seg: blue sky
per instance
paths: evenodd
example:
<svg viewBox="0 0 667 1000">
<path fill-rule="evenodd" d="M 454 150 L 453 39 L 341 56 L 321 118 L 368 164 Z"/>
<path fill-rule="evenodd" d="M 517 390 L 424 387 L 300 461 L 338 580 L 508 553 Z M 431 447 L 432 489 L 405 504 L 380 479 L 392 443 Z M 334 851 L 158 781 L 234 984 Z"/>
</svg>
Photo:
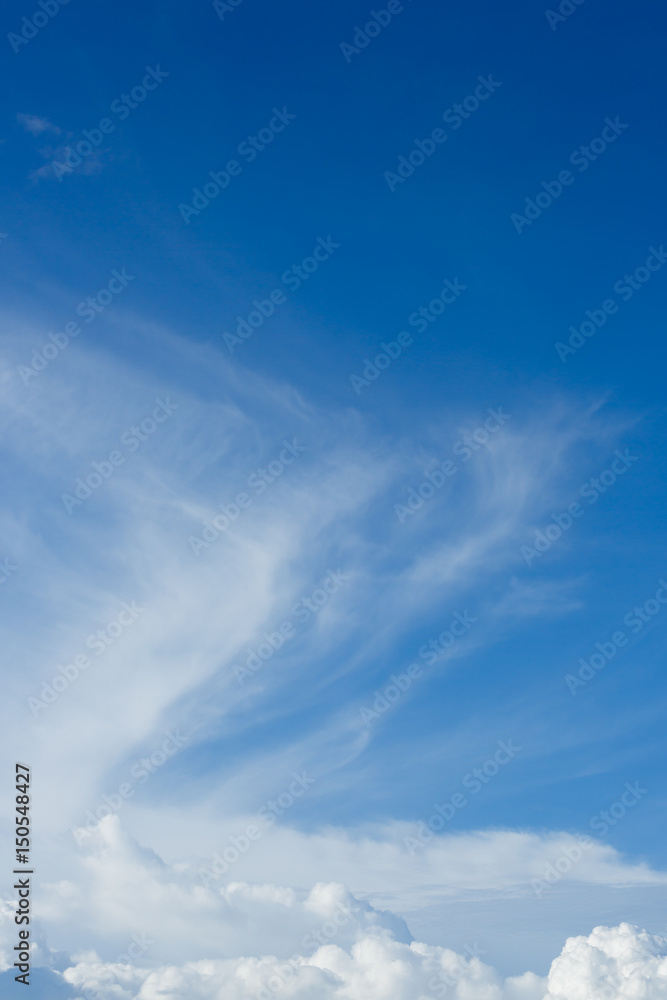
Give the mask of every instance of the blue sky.
<svg viewBox="0 0 667 1000">
<path fill-rule="evenodd" d="M 24 43 L 15 35 L 39 7 L 12 1 L 5 10 L 3 77 L 2 398 L 4 493 L 0 527 L 7 668 L 3 675 L 9 758 L 33 760 L 42 885 L 35 898 L 45 969 L 83 968 L 83 952 L 111 963 L 133 931 L 118 914 L 105 926 L 103 856 L 154 850 L 177 879 L 201 865 L 304 772 L 316 779 L 234 871 L 241 881 L 309 890 L 318 882 L 340 883 L 387 917 L 382 933 L 398 935 L 394 917 L 427 946 L 462 949 L 475 933 L 500 976 L 544 975 L 568 936 L 627 921 L 657 934 L 665 930 L 664 629 L 664 379 L 665 209 L 662 58 L 667 24 L 658 4 L 581 3 L 552 24 L 537 4 L 435 6 L 408 0 L 358 52 L 349 48 L 372 14 L 357 3 L 294 7 L 244 0 L 233 7 L 67 3 Z M 102 827 L 98 861 L 84 861 L 73 831 L 166 737 L 178 731 L 188 739 Z M 592 853 L 541 899 L 530 882 L 583 832 L 596 838 Z M 405 844 L 443 802 L 467 791 L 465 804 L 413 856 Z M 51 704 L 31 702 L 77 654 L 91 661 Z M 185 941 L 176 962 L 237 957 L 256 945 L 235 939 L 204 952 Z M 589 824 L 637 782 L 646 792 L 602 835 Z M 496 755 L 500 740 L 522 748 L 475 792 L 463 779 Z M 269 914 L 258 954 L 292 954 Z M 543 997 L 542 979 L 504 987 L 501 997 Z M 86 638 L 116 621 L 99 654 Z M 405 688 L 391 705 L 381 700 L 397 673 Z M 243 672 L 243 664 L 264 644 L 264 666 Z M 168 931 L 150 966 L 166 964 Z M 424 649 L 443 635 L 436 659 Z"/>
</svg>

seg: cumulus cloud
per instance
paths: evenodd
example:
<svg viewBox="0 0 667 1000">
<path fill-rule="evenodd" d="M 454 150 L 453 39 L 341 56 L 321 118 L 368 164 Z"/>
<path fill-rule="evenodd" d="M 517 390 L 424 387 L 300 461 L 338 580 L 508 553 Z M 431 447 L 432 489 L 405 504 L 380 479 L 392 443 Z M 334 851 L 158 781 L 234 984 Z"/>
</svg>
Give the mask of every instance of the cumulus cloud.
<svg viewBox="0 0 667 1000">
<path fill-rule="evenodd" d="M 93 952 L 79 957 L 61 973 L 49 972 L 50 992 L 37 991 L 37 998 L 61 996 L 79 1000 L 248 1000 L 273 1000 L 282 997 L 294 1000 L 438 1000 L 444 996 L 453 1000 L 664 1000 L 667 996 L 667 941 L 630 925 L 595 928 L 589 936 L 569 938 L 545 979 L 531 972 L 504 978 L 472 952 L 461 954 L 445 947 L 399 941 L 380 922 L 370 929 L 354 917 L 354 940 L 347 944 L 334 940 L 318 947 L 311 955 L 297 952 L 286 959 L 271 955 L 202 960 L 157 966 L 100 961 Z M 341 897 L 354 907 L 355 901 L 339 886 L 317 886 L 314 891 L 330 917 L 319 930 L 334 938 L 337 932 L 335 922 Z M 282 893 L 277 887 L 265 887 L 258 895 Z M 38 970 L 37 982 L 46 982 L 45 970 Z M 306 903 L 297 904 L 287 891 L 292 907 L 306 907 Z"/>
<path fill-rule="evenodd" d="M 581 936 L 568 939 L 560 956 L 553 962 L 548 979 L 548 992 L 543 1000 L 665 1000 L 667 996 L 667 941 L 623 922 L 619 927 L 596 927 L 588 937 Z"/>
<path fill-rule="evenodd" d="M 88 941 L 108 951 L 110 941 L 129 938 L 125 953 L 104 961 L 93 946 L 73 953 L 64 964 L 45 945 L 33 953 L 33 965 L 40 967 L 41 981 L 79 1000 L 236 1000 L 288 997 L 308 1000 L 424 1000 L 446 995 L 487 1000 L 541 1000 L 545 981 L 530 973 L 504 980 L 482 960 L 476 943 L 460 955 L 451 949 L 414 942 L 404 922 L 355 897 L 342 884 L 319 883 L 306 890 L 269 884 L 230 883 L 208 889 L 195 886 L 188 872 L 167 869 L 158 858 L 139 848 L 121 833 L 116 817 L 103 822 L 88 852 L 87 863 L 98 874 L 97 895 L 90 897 L 90 885 L 57 885 L 51 901 L 39 908 L 41 924 L 48 923 L 60 936 L 78 908 L 91 918 L 91 901 L 104 920 L 92 921 Z M 3 908 L 3 966 L 10 965 L 11 907 Z M 148 930 L 130 935 L 131 927 L 146 926 L 147 909 L 135 908 L 140 897 L 152 899 L 152 923 Z M 198 952 L 209 956 L 185 961 L 184 954 Z M 183 946 L 179 949 L 169 935 L 176 930 Z M 79 928 L 73 938 L 83 939 Z"/>
<path fill-rule="evenodd" d="M 625 923 L 613 928 L 598 927 L 588 935 L 568 939 L 545 979 L 532 971 L 504 978 L 485 959 L 485 951 L 474 941 L 456 949 L 415 941 L 403 919 L 356 896 L 340 883 L 318 882 L 307 888 L 266 882 L 214 881 L 204 887 L 189 863 L 168 864 L 123 832 L 117 816 L 104 819 L 81 851 L 82 870 L 74 878 L 45 886 L 35 907 L 33 966 L 38 972 L 36 998 L 61 996 L 79 1000 L 276 1000 L 434 1000 L 445 997 L 455 1000 L 665 1000 L 667 996 L 667 941 Z M 14 938 L 13 904 L 0 904 L 0 966 L 6 979 L 10 976 Z"/>
<path fill-rule="evenodd" d="M 125 952 L 132 934 L 155 938 L 148 953 L 152 964 L 267 954 L 289 957 L 306 937 L 313 948 L 319 941 L 314 931 L 335 912 L 351 911 L 336 933 L 336 944 L 350 947 L 359 931 L 385 930 L 402 943 L 410 942 L 412 936 L 402 916 L 446 900 L 450 913 L 483 894 L 486 899 L 522 898 L 527 911 L 544 901 L 533 894 L 532 880 L 575 842 L 567 835 L 549 837 L 500 831 L 434 838 L 419 858 L 410 859 L 395 835 L 408 827 L 377 829 L 374 836 L 333 829 L 309 834 L 282 826 L 268 827 L 255 817 L 259 838 L 253 842 L 243 834 L 252 818 L 243 826 L 218 830 L 215 855 L 166 860 L 125 833 L 118 815 L 110 815 L 78 839 L 79 847 L 66 843 L 61 857 L 44 859 L 37 913 L 49 931 L 54 946 L 67 954 L 82 949 L 96 952 L 106 962 Z M 610 846 L 592 843 L 587 853 L 562 878 L 583 895 L 594 886 L 664 884 L 664 875 L 643 866 L 627 864 Z M 176 828 L 175 838 L 180 847 L 188 841 L 186 828 Z M 446 931 L 446 924 L 432 933 L 436 942 Z M 342 883 L 350 890 L 321 888 Z M 193 827 L 198 824 L 194 813 L 188 817 Z"/>
</svg>

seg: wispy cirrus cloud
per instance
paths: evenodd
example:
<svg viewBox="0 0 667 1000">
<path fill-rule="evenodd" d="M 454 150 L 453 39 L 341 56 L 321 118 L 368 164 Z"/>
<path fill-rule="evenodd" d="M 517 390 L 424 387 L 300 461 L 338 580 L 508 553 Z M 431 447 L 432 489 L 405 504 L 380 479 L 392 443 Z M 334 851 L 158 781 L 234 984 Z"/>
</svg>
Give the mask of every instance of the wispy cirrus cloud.
<svg viewBox="0 0 667 1000">
<path fill-rule="evenodd" d="M 23 714 L 4 712 L 5 732 L 38 774 L 79 775 L 76 784 L 52 779 L 35 798 L 35 817 L 54 847 L 44 868 L 55 888 L 44 902 L 44 925 L 75 928 L 86 948 L 98 949 L 99 939 L 85 930 L 103 919 L 85 911 L 83 898 L 107 898 L 115 877 L 107 858 L 125 842 L 112 823 L 103 866 L 92 857 L 82 865 L 69 830 L 120 781 L 130 761 L 153 749 L 166 726 L 183 725 L 190 744 L 126 809 L 122 821 L 168 858 L 189 880 L 224 837 L 238 835 L 260 804 L 284 787 L 285 776 L 302 767 L 315 769 L 319 802 L 334 790 L 356 796 L 366 751 L 383 731 L 360 726 L 359 709 L 396 666 L 396 649 L 407 649 L 406 660 L 443 629 L 442 614 L 469 609 L 480 619 L 473 632 L 432 668 L 442 674 L 497 641 L 497 619 L 507 628 L 554 612 L 554 593 L 564 614 L 574 606 L 567 581 L 535 591 L 516 581 L 519 546 L 528 526 L 544 516 L 625 426 L 590 407 L 572 407 L 557 398 L 540 408 L 517 399 L 511 422 L 414 515 L 399 523 L 393 507 L 480 416 L 443 410 L 437 423 L 393 440 L 379 439 L 357 412 L 318 409 L 289 385 L 232 367 L 216 348 L 194 344 L 116 309 L 109 321 L 160 347 L 167 361 L 157 377 L 84 335 L 27 387 L 17 375 L 30 338 L 6 336 L 1 417 L 7 470 L 16 484 L 17 505 L 2 520 L 21 570 L 5 595 L 10 612 L 3 627 L 3 647 L 21 669 L 2 678 L 7 704 L 23 706 Z M 410 825 L 389 822 L 374 828 L 318 829 L 295 814 L 235 869 L 235 879 L 292 886 L 337 880 L 394 914 L 423 913 L 446 898 L 522 892 L 554 836 L 512 831 L 436 839 L 408 869 L 399 844 Z M 662 886 L 663 874 L 621 859 L 607 846 L 577 868 L 581 883 Z M 241 688 L 233 670 L 287 619 L 296 621 L 295 637 Z M 331 571 L 345 573 L 347 583 L 318 611 L 298 618 L 295 610 Z M 150 898 L 182 892 L 184 913 L 206 915 L 212 904 L 190 888 L 154 888 L 141 865 L 134 873 Z M 171 940 L 156 909 L 141 910 L 132 895 L 117 900 L 118 952 L 132 913 Z M 145 608 L 137 622 L 110 642 L 99 638 L 127 601 Z M 160 428 L 146 425 L 158 397 L 173 400 L 174 413 Z M 299 460 L 283 467 L 270 465 L 285 440 L 299 442 Z M 89 494 L 74 516 L 62 499 L 79 489 Z M 72 680 L 66 672 L 82 653 L 92 662 Z M 209 530 L 210 544 L 196 556 L 189 540 Z M 214 534 L 208 529 L 222 509 L 229 523 Z M 102 881 L 83 893 L 84 869 Z M 183 858 L 178 845 L 188 842 L 197 860 Z M 84 959 L 70 981 L 85 982 Z M 181 928 L 173 911 L 166 925 Z M 245 491 L 253 504 L 236 503 Z M 213 923 L 203 939 L 214 940 Z"/>
</svg>

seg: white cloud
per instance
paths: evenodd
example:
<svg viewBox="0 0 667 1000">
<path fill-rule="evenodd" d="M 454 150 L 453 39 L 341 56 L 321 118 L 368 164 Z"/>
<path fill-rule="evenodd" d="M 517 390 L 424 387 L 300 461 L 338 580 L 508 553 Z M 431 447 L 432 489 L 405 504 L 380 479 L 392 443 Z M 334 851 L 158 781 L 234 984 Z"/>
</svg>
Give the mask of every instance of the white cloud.
<svg viewBox="0 0 667 1000">
<path fill-rule="evenodd" d="M 306 998 L 312 981 L 323 999 L 340 979 L 347 991 L 329 995 L 350 1000 L 397 1000 L 440 995 L 429 981 L 459 966 L 455 996 L 467 1000 L 489 997 L 493 1000 L 542 1000 L 539 977 L 529 974 L 504 981 L 488 964 L 476 939 L 459 946 L 463 964 L 451 949 L 415 942 L 398 912 L 409 899 L 422 902 L 437 896 L 463 901 L 483 893 L 487 898 L 528 889 L 527 878 L 542 865 L 545 846 L 560 847 L 565 839 L 540 847 L 539 838 L 507 834 L 448 838 L 419 873 L 406 867 L 394 845 L 368 840 L 356 845 L 347 834 L 328 841 L 295 836 L 271 841 L 256 869 L 291 874 L 293 880 L 247 879 L 233 867 L 223 878 L 202 883 L 197 871 L 210 860 L 166 862 L 124 833 L 118 817 L 107 817 L 83 843 L 65 876 L 49 882 L 44 859 L 34 911 L 41 942 L 34 964 L 52 964 L 46 938 L 55 951 L 70 955 L 68 978 L 81 986 L 100 981 L 101 974 L 114 974 L 121 955 L 136 957 L 137 970 L 119 969 L 116 980 L 127 980 L 128 998 L 152 999 L 161 983 L 179 983 L 179 989 L 191 989 L 193 998 L 234 996 L 234 989 L 259 988 L 280 965 L 295 959 L 294 979 L 303 981 Z M 661 949 L 647 934 L 635 940 L 625 924 L 616 935 L 600 932 L 570 941 L 551 971 L 552 1000 L 591 1000 L 583 994 L 568 994 L 562 985 L 582 961 L 593 977 L 603 975 L 607 953 L 616 956 L 615 976 L 632 980 L 635 958 L 650 946 L 654 959 Z M 599 847 L 592 871 L 578 873 L 584 884 L 601 878 L 614 885 L 661 874 L 623 865 L 610 849 Z M 0 912 L 5 931 L 0 935 L 0 950 L 6 966 L 15 934 L 10 906 Z M 312 871 L 330 872 L 333 868 L 347 873 L 358 887 L 352 892 L 339 881 L 313 880 Z M 646 965 L 659 984 L 661 964 Z M 483 993 L 467 993 L 462 984 L 473 983 Z M 331 866 L 331 850 L 338 850 L 338 864 Z M 291 867 L 283 862 L 288 854 L 295 860 Z M 218 992 L 205 993 L 214 983 Z M 350 863 L 356 848 L 356 865 Z"/>
<path fill-rule="evenodd" d="M 588 937 L 573 937 L 568 940 L 560 956 L 553 962 L 548 979 L 548 992 L 544 1000 L 665 1000 L 667 996 L 667 941 L 623 922 L 619 927 L 596 927 Z"/>
<path fill-rule="evenodd" d="M 603 432 L 580 414 L 544 413 L 541 428 L 523 427 L 516 415 L 489 449 L 460 471 L 452 509 L 450 540 L 434 552 L 427 521 L 397 524 L 391 502 L 401 498 L 400 479 L 420 468 L 407 446 L 377 448 L 354 414 L 329 415 L 315 412 L 290 389 L 252 375 L 241 386 L 238 375 L 217 353 L 162 336 L 163 346 L 186 367 L 210 369 L 228 389 L 223 399 L 204 400 L 173 384 L 158 383 L 115 359 L 104 358 L 106 395 L 96 391 L 100 360 L 86 340 L 86 331 L 27 387 L 10 375 L 0 416 L 14 460 L 20 463 L 27 487 L 19 524 L 9 525 L 24 586 L 31 589 L 30 643 L 26 644 L 26 620 L 10 618 L 2 637 L 7 652 L 20 658 L 21 672 L 5 678 L 13 703 L 24 704 L 84 647 L 86 636 L 114 618 L 122 601 L 137 599 L 147 613 L 39 718 L 7 716 L 8 738 L 29 748 L 36 769 L 47 758 L 50 772 L 78 773 L 76 784 L 51 783 L 41 791 L 44 811 L 60 827 L 75 824 L 106 790 L 99 777 L 134 753 L 155 746 L 165 718 L 202 738 L 232 725 L 242 730 L 266 724 L 283 710 L 282 691 L 301 677 L 298 699 L 322 697 L 343 674 L 390 653 L 404 629 L 445 603 L 475 592 L 481 580 L 516 563 L 522 516 L 552 503 L 553 485 L 572 446 Z M 260 760 L 248 759 L 241 784 L 247 800 L 261 783 L 317 757 L 344 763 L 360 753 L 373 734 L 358 729 L 358 706 L 333 702 L 326 721 Z M 353 580 L 285 653 L 241 690 L 231 671 L 236 658 L 288 615 L 292 602 L 309 593 L 329 569 L 341 567 Z M 194 557 L 187 540 L 222 502 L 230 502 L 256 467 L 271 459 L 284 434 L 296 434 L 313 447 L 200 558 Z M 156 395 L 172 394 L 180 408 L 132 461 L 133 455 L 73 516 L 67 516 L 59 496 L 118 444 L 119 435 L 146 414 Z M 23 339 L 14 346 L 17 363 L 30 359 Z M 482 624 L 471 642 L 493 641 Z M 340 445 L 343 429 L 354 430 L 353 444 Z M 335 657 L 341 638 L 355 649 Z M 208 791 L 220 800 L 222 774 Z M 202 685 L 214 683 L 214 696 L 201 698 Z M 312 663 L 334 661 L 313 677 Z M 251 415 L 262 395 L 263 420 Z M 97 512 L 104 522 L 103 532 L 89 518 Z M 225 803 L 220 808 L 242 810 L 247 803 Z M 79 386 L 74 403 L 70 385 Z"/>
<path fill-rule="evenodd" d="M 503 981 L 493 969 L 483 963 L 474 944 L 461 956 L 452 950 L 413 941 L 403 921 L 355 897 L 340 883 L 317 883 L 308 890 L 265 884 L 234 882 L 202 889 L 183 865 L 170 868 L 122 834 L 117 818 L 108 818 L 89 843 L 83 873 L 74 884 L 64 882 L 47 887 L 47 898 L 36 907 L 39 924 L 71 954 L 61 978 L 73 987 L 76 998 L 111 1000 L 234 1000 L 250 997 L 266 1000 L 283 996 L 305 1000 L 417 1000 L 445 995 L 483 1000 L 541 1000 L 545 981 L 531 974 Z M 3 965 L 7 967 L 13 933 L 10 907 L 3 908 Z M 45 946 L 33 954 L 33 966 L 54 964 L 48 950 Z M 128 960 L 128 953 L 138 959 L 134 965 Z"/>
<path fill-rule="evenodd" d="M 332 944 L 302 954 L 285 996 L 343 1000 L 411 1000 L 430 995 L 429 978 L 457 965 L 455 952 L 410 941 L 399 915 L 445 900 L 523 893 L 574 840 L 568 835 L 497 831 L 436 839 L 410 860 L 401 845 L 414 824 L 391 823 L 377 829 L 302 831 L 279 825 L 234 867 L 232 884 L 204 888 L 195 877 L 198 865 L 250 821 L 262 800 L 282 789 L 291 771 L 322 760 L 328 776 L 359 754 L 374 734 L 359 731 L 358 704 L 326 698 L 341 675 L 362 676 L 361 667 L 391 658 L 398 639 L 444 605 L 450 617 L 464 595 L 478 595 L 490 578 L 515 566 L 525 527 L 559 502 L 564 468 L 579 448 L 610 432 L 580 413 L 544 412 L 541 423 L 514 421 L 460 476 L 448 504 L 447 526 L 433 546 L 432 520 L 442 496 L 411 521 L 399 525 L 391 511 L 408 482 L 421 480 L 424 456 L 414 457 L 409 442 L 377 445 L 357 414 L 318 414 L 290 389 L 248 374 L 245 382 L 212 350 L 179 344 L 184 368 L 209 369 L 217 379 L 215 396 L 200 399 L 176 381 L 160 384 L 112 359 L 105 359 L 105 394 L 98 392 L 100 360 L 84 334 L 27 387 L 10 373 L 0 412 L 10 462 L 21 471 L 21 514 L 5 520 L 20 568 L 11 586 L 31 588 L 31 599 L 6 617 L 2 648 L 19 669 L 3 675 L 5 706 L 20 704 L 84 647 L 85 637 L 114 617 L 121 602 L 135 599 L 148 609 L 94 667 L 36 719 L 4 709 L 5 742 L 34 764 L 34 816 L 45 846 L 36 911 L 56 949 L 82 954 L 66 975 L 77 986 L 97 982 L 104 1000 L 151 1000 L 156 996 L 230 998 L 258 988 L 341 904 L 353 906 L 355 918 L 341 928 Z M 125 806 L 128 827 L 168 860 L 137 847 L 111 819 L 78 857 L 67 829 L 116 787 L 129 762 L 160 745 L 165 727 L 180 724 L 206 760 L 216 738 L 264 734 L 272 720 L 316 700 L 322 716 L 299 727 L 277 726 L 284 742 L 268 747 L 249 738 L 241 761 L 220 754 L 202 777 L 192 765 L 185 778 L 170 770 L 172 806 L 156 791 Z M 284 434 L 302 434 L 318 446 L 198 560 L 188 546 L 188 535 L 223 502 L 230 502 L 256 467 L 267 463 Z M 241 691 L 229 669 L 247 647 L 254 647 L 328 571 L 340 566 L 352 579 L 282 660 L 277 658 Z M 58 494 L 117 445 L 119 434 L 142 418 L 157 394 L 168 392 L 179 402 L 178 417 L 73 516 L 66 515 Z M 662 885 L 666 877 L 597 844 L 566 878 L 582 885 Z M 465 960 L 455 990 L 460 1000 L 541 1000 L 542 981 L 531 974 L 505 981 L 477 960 Z M 490 590 L 482 592 L 494 630 L 499 613 L 517 620 L 543 610 L 554 594 L 518 589 L 496 610 Z M 155 940 L 135 969 L 113 965 L 137 933 Z M 30 343 L 11 345 L 17 364 L 29 359 Z M 495 641 L 481 620 L 473 642 Z M 569 608 L 567 588 L 557 587 L 559 601 Z M 353 895 L 321 884 L 348 884 Z M 353 649 L 338 656 L 341 635 Z M 104 973 L 115 977 L 116 988 L 100 981 Z"/>
<path fill-rule="evenodd" d="M 667 996 L 667 941 L 630 925 L 595 928 L 590 935 L 568 939 L 545 979 L 531 972 L 504 979 L 469 948 L 463 955 L 445 947 L 398 940 L 380 921 L 372 928 L 358 916 L 369 916 L 341 886 L 320 886 L 312 891 L 320 895 L 319 917 L 324 916 L 318 932 L 333 939 L 311 951 L 300 950 L 286 956 L 245 954 L 230 959 L 215 958 L 159 965 L 100 961 L 94 952 L 79 954 L 57 979 L 71 985 L 74 1000 L 246 1000 L 253 997 L 261 1000 L 375 1000 L 475 1000 L 665 1000 Z M 263 903 L 270 910 L 278 899 L 288 921 L 308 909 L 308 899 L 299 902 L 291 891 L 272 886 L 257 887 L 236 886 L 231 894 L 241 898 L 237 920 L 245 915 L 244 905 L 252 896 L 257 917 Z M 339 940 L 336 925 L 341 900 L 355 910 L 352 928 L 345 928 L 347 941 Z M 248 941 L 254 941 L 254 925 L 248 927 Z"/>
<path fill-rule="evenodd" d="M 35 136 L 39 135 L 46 131 L 52 132 L 60 135 L 61 129 L 52 123 L 46 118 L 34 115 L 19 113 L 17 116 L 17 120 L 24 128 L 28 132 Z"/>
<path fill-rule="evenodd" d="M 548 900 L 552 878 L 558 887 L 585 892 L 594 886 L 667 887 L 667 874 L 624 858 L 611 845 L 592 840 L 586 850 L 579 849 L 579 837 L 569 833 L 536 833 L 508 830 L 473 831 L 455 835 L 437 835 L 411 857 L 403 838 L 415 836 L 417 823 L 398 822 L 360 829 L 325 828 L 308 832 L 291 827 L 289 813 L 270 829 L 233 865 L 224 877 L 253 882 L 278 881 L 286 885 L 308 885 L 320 880 L 345 882 L 354 892 L 391 911 L 406 914 L 437 903 L 475 900 L 482 892 L 487 900 L 511 894 L 536 902 Z M 199 857 L 207 858 L 229 846 L 229 837 L 238 836 L 257 816 L 221 817 L 195 809 L 180 815 L 176 809 L 161 810 L 137 809 L 127 821 L 139 839 L 157 844 L 160 854 L 175 864 L 186 841 Z"/>
<path fill-rule="evenodd" d="M 93 947 L 74 954 L 57 980 L 71 985 L 76 1000 L 244 1000 L 249 997 L 266 1000 L 438 1000 L 443 996 L 455 1000 L 665 1000 L 667 996 L 667 941 L 627 924 L 595 928 L 590 935 L 568 939 L 545 979 L 531 972 L 503 979 L 483 958 L 476 945 L 457 951 L 412 940 L 399 922 L 351 895 L 342 885 L 319 883 L 308 892 L 271 884 L 230 883 L 215 890 L 202 891 L 176 883 L 174 871 L 165 879 L 165 867 L 122 837 L 114 820 L 106 822 L 91 851 L 92 869 L 105 880 L 106 892 L 91 898 L 88 886 L 76 898 L 76 905 L 96 905 L 109 921 L 94 929 L 103 948 L 124 923 L 127 941 L 146 941 L 133 966 L 126 957 L 103 961 Z M 165 961 L 159 942 L 175 918 L 184 937 L 182 952 L 193 951 L 203 933 L 210 956 L 184 960 L 175 954 Z M 129 933 L 145 915 L 133 911 L 136 901 L 127 890 L 131 883 L 136 889 L 136 898 L 149 896 L 155 908 L 154 925 L 140 935 Z M 10 906 L 0 909 L 3 967 L 7 968 L 13 931 Z M 64 911 L 47 917 L 55 934 L 69 918 Z M 32 957 L 35 966 L 52 964 L 45 944 Z M 61 887 L 61 902 L 69 894 Z"/>
</svg>

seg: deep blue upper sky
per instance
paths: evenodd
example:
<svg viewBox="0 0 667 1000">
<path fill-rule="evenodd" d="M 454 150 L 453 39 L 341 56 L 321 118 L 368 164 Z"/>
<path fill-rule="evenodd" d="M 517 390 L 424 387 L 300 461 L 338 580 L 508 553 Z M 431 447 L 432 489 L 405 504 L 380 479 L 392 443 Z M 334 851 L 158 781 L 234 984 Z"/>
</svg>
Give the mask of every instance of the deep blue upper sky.
<svg viewBox="0 0 667 1000">
<path fill-rule="evenodd" d="M 626 4 L 586 2 L 552 31 L 539 4 L 433 6 L 414 0 L 348 65 L 340 49 L 368 14 L 360 4 L 278 5 L 246 0 L 220 21 L 211 5 L 78 5 L 74 0 L 15 55 L 8 43 L 3 61 L 5 189 L 3 219 L 10 303 L 40 290 L 35 309 L 48 309 L 48 294 L 59 280 L 84 297 L 119 262 L 137 273 L 132 306 L 170 320 L 191 338 L 213 340 L 253 298 L 275 286 L 275 277 L 308 254 L 318 235 L 332 235 L 342 248 L 293 301 L 296 315 L 317 323 L 317 337 L 284 320 L 243 348 L 243 364 L 282 375 L 337 406 L 350 402 L 348 376 L 378 341 L 401 328 L 410 313 L 439 290 L 441 279 L 458 275 L 471 291 L 402 364 L 400 379 L 386 378 L 360 406 L 381 414 L 383 424 L 402 413 L 396 395 L 421 408 L 478 391 L 485 398 L 520 379 L 570 388 L 609 386 L 627 406 L 660 400 L 660 365 L 646 363 L 662 345 L 655 316 L 662 275 L 614 318 L 580 356 L 563 366 L 552 347 L 570 325 L 607 298 L 615 280 L 642 264 L 649 246 L 662 240 L 662 132 L 653 125 L 661 113 L 664 18 L 658 4 L 640 4 L 629 19 Z M 16 112 L 43 116 L 77 139 L 108 113 L 112 101 L 141 82 L 145 66 L 159 64 L 170 76 L 106 139 L 102 173 L 33 182 L 27 176 L 45 163 L 37 149 L 60 143 L 52 133 L 31 137 L 16 123 Z M 286 107 L 297 118 L 201 215 L 185 227 L 177 206 L 232 157 L 240 141 L 269 123 L 273 106 Z M 509 217 L 567 166 L 570 153 L 600 134 L 608 115 L 629 127 L 534 224 L 517 235 Z M 481 73 L 503 84 L 393 195 L 382 175 L 441 123 L 442 113 L 472 92 Z M 15 29 L 30 5 L 11 3 L 5 10 L 6 30 Z"/>
</svg>

